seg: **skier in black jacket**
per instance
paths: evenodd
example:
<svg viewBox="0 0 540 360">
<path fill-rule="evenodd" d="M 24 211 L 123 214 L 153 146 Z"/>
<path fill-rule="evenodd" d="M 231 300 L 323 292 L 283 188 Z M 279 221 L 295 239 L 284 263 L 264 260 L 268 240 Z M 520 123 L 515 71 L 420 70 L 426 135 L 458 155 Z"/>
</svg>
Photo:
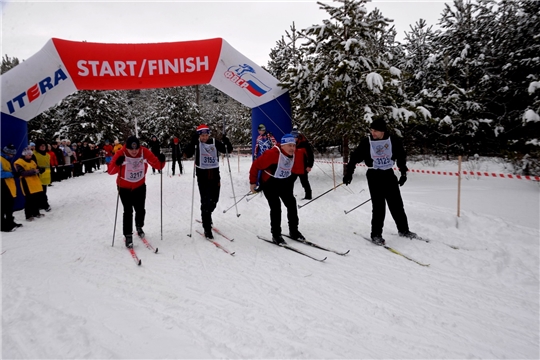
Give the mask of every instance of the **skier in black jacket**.
<svg viewBox="0 0 540 360">
<path fill-rule="evenodd" d="M 366 176 L 371 197 L 372 208 L 371 239 L 376 245 L 384 245 L 385 241 L 382 236 L 386 207 L 386 203 L 397 226 L 399 236 L 416 239 L 416 234 L 410 231 L 399 187 L 406 183 L 407 177 L 406 154 L 401 139 L 393 135 L 389 135 L 385 121 L 381 119 L 376 119 L 371 123 L 370 130 L 371 135 L 361 141 L 358 147 L 352 153 L 342 182 L 347 186 L 351 183 L 356 164 L 363 161 L 368 168 Z M 401 176 L 399 181 L 393 171 L 394 163 L 397 163 Z"/>
<path fill-rule="evenodd" d="M 197 181 L 201 200 L 201 213 L 204 232 L 207 238 L 213 239 L 212 228 L 212 213 L 215 209 L 219 200 L 220 190 L 220 182 L 219 161 L 218 152 L 225 153 L 231 153 L 233 149 L 232 145 L 227 137 L 224 134 L 221 141 L 210 137 L 210 130 L 208 126 L 204 124 L 197 127 L 197 135 L 184 150 L 184 157 L 190 157 L 195 155 L 195 161 Z"/>
</svg>

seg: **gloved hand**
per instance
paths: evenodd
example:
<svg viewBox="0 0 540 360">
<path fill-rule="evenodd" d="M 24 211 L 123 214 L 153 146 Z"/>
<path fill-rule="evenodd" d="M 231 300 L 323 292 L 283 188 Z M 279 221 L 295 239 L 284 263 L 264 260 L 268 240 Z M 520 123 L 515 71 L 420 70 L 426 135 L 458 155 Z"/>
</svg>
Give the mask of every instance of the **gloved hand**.
<svg viewBox="0 0 540 360">
<path fill-rule="evenodd" d="M 115 163 L 117 166 L 121 166 L 123 163 L 125 159 L 125 157 L 126 156 L 122 155 L 120 156 L 116 159 Z"/>
<path fill-rule="evenodd" d="M 352 179 L 352 174 L 346 173 L 343 178 L 343 183 L 348 186 L 351 183 Z"/>
<path fill-rule="evenodd" d="M 39 169 L 39 173 L 42 174 L 45 172 L 46 168 L 42 167 L 37 168 Z"/>
<path fill-rule="evenodd" d="M 162 153 L 158 155 L 158 160 L 162 163 L 164 163 L 166 161 L 166 157 L 164 153 L 163 155 Z"/>
<path fill-rule="evenodd" d="M 400 177 L 398 182 L 400 187 L 404 185 L 404 184 L 407 180 L 407 178 L 406 174 L 402 174 L 401 177 Z"/>
</svg>

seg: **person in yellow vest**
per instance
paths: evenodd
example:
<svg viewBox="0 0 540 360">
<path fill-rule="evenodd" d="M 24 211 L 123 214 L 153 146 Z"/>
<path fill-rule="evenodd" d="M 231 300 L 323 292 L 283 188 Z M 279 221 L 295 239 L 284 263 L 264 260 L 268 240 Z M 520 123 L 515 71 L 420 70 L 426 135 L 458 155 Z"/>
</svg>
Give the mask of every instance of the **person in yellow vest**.
<svg viewBox="0 0 540 360">
<path fill-rule="evenodd" d="M 122 150 L 123 146 L 118 140 L 114 140 L 113 154 L 117 154 L 115 153 L 119 151 Z"/>
<path fill-rule="evenodd" d="M 16 172 L 20 175 L 21 181 L 21 187 L 22 191 L 25 196 L 25 215 L 27 221 L 32 221 L 36 218 L 39 218 L 45 216 L 39 212 L 39 203 L 43 190 L 41 182 L 39 178 L 40 171 L 37 166 L 36 162 L 32 160 L 33 153 L 31 149 L 27 147 L 22 151 L 22 157 L 14 162 Z"/>
<path fill-rule="evenodd" d="M 2 215 L 1 222 L 1 232 L 11 232 L 22 226 L 22 224 L 15 223 L 13 215 L 14 203 L 17 193 L 15 179 L 15 175 L 12 170 L 12 161 L 17 151 L 13 144 L 9 144 L 2 149 L 1 160 L 1 164 L 2 168 L 1 173 L 1 211 Z"/>
<path fill-rule="evenodd" d="M 48 200 L 47 193 L 47 188 L 51 183 L 51 161 L 49 153 L 47 151 L 47 145 L 44 139 L 37 139 L 35 143 L 36 147 L 33 152 L 35 156 L 38 168 L 39 169 L 45 169 L 39 175 L 43 190 L 39 204 L 39 209 L 42 209 L 48 212 L 51 210 Z"/>
</svg>

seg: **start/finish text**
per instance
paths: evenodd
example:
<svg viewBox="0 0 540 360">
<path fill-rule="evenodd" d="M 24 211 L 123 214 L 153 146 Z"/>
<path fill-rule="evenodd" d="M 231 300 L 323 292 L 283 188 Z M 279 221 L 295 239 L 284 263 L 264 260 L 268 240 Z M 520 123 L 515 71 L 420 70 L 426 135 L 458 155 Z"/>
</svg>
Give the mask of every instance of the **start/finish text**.
<svg viewBox="0 0 540 360">
<path fill-rule="evenodd" d="M 167 59 L 143 59 L 140 66 L 136 60 L 129 61 L 118 60 L 112 61 L 86 60 L 80 60 L 77 62 L 78 76 L 92 76 L 103 77 L 107 76 L 118 77 L 129 77 L 136 76 L 141 77 L 144 75 L 163 75 L 183 73 L 189 73 L 203 71 L 209 71 L 210 68 L 208 56 L 202 57 L 194 57 Z"/>
</svg>

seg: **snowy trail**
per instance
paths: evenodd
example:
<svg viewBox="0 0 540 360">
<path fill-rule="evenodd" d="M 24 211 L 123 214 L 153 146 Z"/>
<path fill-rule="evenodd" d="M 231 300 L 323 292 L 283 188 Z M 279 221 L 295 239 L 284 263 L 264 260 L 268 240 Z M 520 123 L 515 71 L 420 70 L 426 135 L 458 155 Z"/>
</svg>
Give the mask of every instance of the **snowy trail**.
<svg viewBox="0 0 540 360">
<path fill-rule="evenodd" d="M 369 235 L 371 210 L 369 203 L 346 216 L 344 212 L 369 198 L 361 170 L 349 187 L 341 187 L 299 210 L 301 232 L 311 241 L 338 250 L 352 250 L 345 257 L 291 241 L 291 245 L 316 256 L 329 257 L 323 264 L 257 239 L 256 235 L 269 236 L 268 206 L 264 197 L 238 203 L 239 218 L 234 208 L 223 214 L 234 203 L 227 166 L 222 168 L 221 200 L 213 216 L 216 227 L 235 238 L 234 243 L 216 236 L 216 240 L 237 254 L 232 258 L 194 232 L 201 224 L 193 223 L 193 237 L 187 237 L 190 227 L 192 174 L 163 178 L 163 241 L 160 235 L 160 175 L 148 175 L 146 233 L 160 253 L 154 254 L 136 237 L 134 246 L 143 264 L 137 268 L 122 244 L 120 203 L 114 248 L 111 244 L 117 195 L 113 177 L 100 172 L 54 184 L 48 192 L 53 209 L 45 218 L 26 224 L 18 232 L 2 234 L 3 358 L 301 358 L 513 358 L 534 359 L 539 357 L 539 249 L 537 224 L 527 219 L 538 210 L 530 206 L 519 224 L 513 220 L 519 216 L 516 204 L 524 204 L 540 192 L 529 184 L 507 182 L 506 193 L 494 192 L 511 216 L 500 218 L 491 198 L 486 207 L 463 208 L 461 218 L 455 217 L 455 198 L 439 189 L 449 187 L 454 180 L 415 175 L 402 189 L 411 229 L 432 240 L 428 243 L 400 238 L 389 216 L 386 221 L 384 234 L 390 246 L 430 266 L 425 268 L 364 240 L 353 232 Z M 316 167 L 310 179 L 315 195 L 330 189 L 329 168 Z M 246 192 L 248 162 L 242 158 L 241 174 L 234 168 L 232 174 L 237 196 Z M 491 181 L 469 180 L 467 187 L 489 188 Z M 195 194 L 194 219 L 199 217 L 198 193 Z M 295 189 L 298 200 L 304 196 L 299 183 Z M 418 200 L 414 194 L 423 192 L 430 195 Z M 17 222 L 25 214 L 16 212 Z M 444 244 L 459 246 L 458 251 Z"/>
</svg>

